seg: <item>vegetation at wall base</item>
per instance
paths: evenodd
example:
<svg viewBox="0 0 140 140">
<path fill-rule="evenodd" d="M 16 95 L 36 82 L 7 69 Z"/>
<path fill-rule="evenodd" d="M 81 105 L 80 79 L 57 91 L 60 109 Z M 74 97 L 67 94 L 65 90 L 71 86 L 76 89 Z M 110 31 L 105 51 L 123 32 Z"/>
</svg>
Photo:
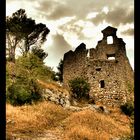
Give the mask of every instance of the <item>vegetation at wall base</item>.
<svg viewBox="0 0 140 140">
<path fill-rule="evenodd" d="M 131 135 L 126 138 L 122 139 L 123 140 L 134 140 L 134 103 L 133 103 L 129 101 L 124 104 L 120 106 L 121 111 L 126 115 L 130 117 L 130 123 Z"/>
<path fill-rule="evenodd" d="M 77 77 L 77 78 L 74 79 L 69 81 L 69 84 L 73 97 L 77 99 L 85 98 L 89 98 L 89 94 L 88 94 L 90 90 L 90 86 L 89 83 L 88 83 L 82 78 Z"/>
<path fill-rule="evenodd" d="M 135 115 L 134 114 L 134 107 L 133 103 L 129 102 L 126 103 L 120 106 L 121 109 L 123 113 L 129 116 Z"/>
</svg>

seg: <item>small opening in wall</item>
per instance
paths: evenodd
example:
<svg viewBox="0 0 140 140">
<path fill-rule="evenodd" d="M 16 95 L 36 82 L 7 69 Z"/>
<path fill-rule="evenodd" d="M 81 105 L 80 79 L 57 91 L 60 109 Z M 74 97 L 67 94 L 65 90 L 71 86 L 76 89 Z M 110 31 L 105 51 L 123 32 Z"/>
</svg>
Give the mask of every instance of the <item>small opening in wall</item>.
<svg viewBox="0 0 140 140">
<path fill-rule="evenodd" d="M 101 71 L 101 68 L 99 66 L 97 69 L 96 67 L 96 71 Z"/>
<path fill-rule="evenodd" d="M 112 36 L 108 36 L 107 39 L 107 44 L 113 44 L 113 37 Z"/>
<path fill-rule="evenodd" d="M 109 57 L 106 59 L 111 60 L 115 60 L 115 57 Z"/>
<path fill-rule="evenodd" d="M 99 86 L 100 88 L 104 88 L 105 87 L 105 83 L 104 80 L 101 80 Z"/>
<path fill-rule="evenodd" d="M 90 50 L 88 50 L 87 57 L 90 58 Z"/>
<path fill-rule="evenodd" d="M 110 60 L 115 60 L 116 58 L 115 59 L 115 54 L 107 54 L 107 59 Z"/>
</svg>

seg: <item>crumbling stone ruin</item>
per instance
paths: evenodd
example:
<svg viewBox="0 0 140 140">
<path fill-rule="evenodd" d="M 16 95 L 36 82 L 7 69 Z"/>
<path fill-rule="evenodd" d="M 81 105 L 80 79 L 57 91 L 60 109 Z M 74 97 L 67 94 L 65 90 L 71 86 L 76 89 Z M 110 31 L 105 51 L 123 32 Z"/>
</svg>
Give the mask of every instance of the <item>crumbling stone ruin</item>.
<svg viewBox="0 0 140 140">
<path fill-rule="evenodd" d="M 69 80 L 71 80 L 77 77 L 82 77 L 90 84 L 91 88 L 90 93 L 89 92 L 90 97 L 94 99 L 96 103 L 100 103 L 106 105 L 116 106 L 121 104 L 127 102 L 127 100 L 131 100 L 132 94 L 132 90 L 134 82 L 133 71 L 126 54 L 125 43 L 122 39 L 123 38 L 118 38 L 116 35 L 117 29 L 109 26 L 108 27 L 103 30 L 102 29 L 103 36 L 102 40 L 98 41 L 96 48 L 86 49 L 86 45 L 82 42 L 75 50 L 75 51 L 70 50 L 70 51 L 64 54 L 63 75 L 63 82 L 65 87 L 69 89 Z M 111 38 L 112 36 L 112 42 L 108 42 L 108 39 Z"/>
</svg>

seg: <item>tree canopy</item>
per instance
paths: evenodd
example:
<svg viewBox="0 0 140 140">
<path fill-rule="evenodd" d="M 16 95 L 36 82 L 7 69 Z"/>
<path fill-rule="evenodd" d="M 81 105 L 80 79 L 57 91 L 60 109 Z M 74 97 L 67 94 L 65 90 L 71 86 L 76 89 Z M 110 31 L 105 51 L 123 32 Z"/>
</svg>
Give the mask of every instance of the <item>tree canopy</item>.
<svg viewBox="0 0 140 140">
<path fill-rule="evenodd" d="M 31 48 L 32 45 L 34 45 L 38 47 L 40 47 L 42 43 L 43 43 L 46 41 L 46 37 L 47 35 L 50 31 L 46 26 L 45 24 L 41 23 L 36 24 L 35 20 L 31 19 L 33 18 L 28 18 L 26 13 L 24 9 L 20 9 L 13 13 L 11 17 L 6 17 L 6 28 L 7 46 L 8 55 L 10 59 L 10 60 L 14 62 L 15 60 L 15 51 L 18 46 L 21 50 L 23 55 L 27 55 L 27 54 Z"/>
</svg>

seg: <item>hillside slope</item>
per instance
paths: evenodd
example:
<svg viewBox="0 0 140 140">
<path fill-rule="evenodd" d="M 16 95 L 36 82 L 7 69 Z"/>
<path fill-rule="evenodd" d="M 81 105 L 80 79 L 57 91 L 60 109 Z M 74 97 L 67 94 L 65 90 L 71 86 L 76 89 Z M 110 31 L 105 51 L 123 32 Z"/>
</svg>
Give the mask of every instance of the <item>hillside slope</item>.
<svg viewBox="0 0 140 140">
<path fill-rule="evenodd" d="M 7 123 L 6 127 L 7 129 L 6 134 L 7 132 L 7 139 L 11 140 L 12 138 L 16 139 L 21 138 L 27 140 L 27 139 L 36 140 L 108 140 L 121 137 L 130 135 L 131 131 L 130 126 L 130 118 L 123 114 L 121 112 L 119 108 L 109 108 L 107 109 L 111 111 L 110 112 L 109 114 L 102 113 L 95 110 L 92 110 L 89 108 L 82 110 L 76 109 L 78 110 L 73 110 L 70 108 L 66 108 L 48 101 L 44 101 L 42 102 L 38 102 L 37 104 L 29 105 L 25 105 L 20 107 L 16 106 L 16 107 L 9 105 L 11 104 L 6 104 L 6 117 Z M 53 89 L 58 90 L 62 90 L 59 86 L 59 89 L 54 83 L 51 87 L 50 85 L 46 83 L 46 85 L 44 82 L 44 86 L 48 89 L 52 90 Z"/>
</svg>

